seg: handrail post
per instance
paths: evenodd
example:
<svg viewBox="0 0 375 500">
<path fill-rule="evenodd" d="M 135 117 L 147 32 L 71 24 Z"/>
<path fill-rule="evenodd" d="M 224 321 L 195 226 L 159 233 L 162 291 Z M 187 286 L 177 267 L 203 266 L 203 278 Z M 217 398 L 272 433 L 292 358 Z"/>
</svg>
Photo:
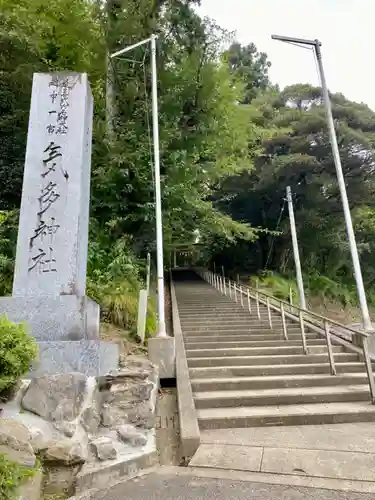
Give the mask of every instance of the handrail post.
<svg viewBox="0 0 375 500">
<path fill-rule="evenodd" d="M 229 289 L 229 296 L 231 300 L 232 298 L 232 289 L 231 282 L 230 278 L 228 283 Z"/>
<path fill-rule="evenodd" d="M 284 338 L 286 340 L 288 340 L 287 326 L 286 323 L 285 314 L 284 305 L 282 301 L 280 301 L 280 309 L 281 313 L 283 330 Z"/>
<path fill-rule="evenodd" d="M 331 341 L 330 326 L 329 322 L 325 319 L 324 324 L 324 325 L 326 340 L 328 352 L 331 371 L 332 376 L 337 374 L 337 373 L 335 365 L 334 356 L 333 354 Z"/>
<path fill-rule="evenodd" d="M 237 290 L 236 283 L 234 283 L 234 294 L 235 302 L 237 302 Z"/>
<path fill-rule="evenodd" d="M 268 317 L 270 329 L 272 330 L 272 321 L 270 305 L 269 297 L 268 296 L 266 300 L 267 306 Z"/>
<path fill-rule="evenodd" d="M 260 310 L 259 297 L 259 293 L 260 292 L 256 291 L 256 297 L 257 313 L 258 319 L 261 320 Z"/>
<path fill-rule="evenodd" d="M 251 313 L 251 300 L 249 290 L 249 288 L 247 288 L 247 296 L 248 308 L 250 315 Z"/>
<path fill-rule="evenodd" d="M 372 365 L 368 349 L 368 346 L 367 337 L 362 336 L 362 345 L 364 360 L 366 368 L 369 384 L 370 393 L 371 399 L 371 403 L 375 405 L 375 384 L 374 377 L 372 369 Z"/>
<path fill-rule="evenodd" d="M 220 290 L 223 295 L 223 280 L 221 275 L 220 277 Z"/>
<path fill-rule="evenodd" d="M 243 292 L 242 285 L 240 285 L 239 289 L 241 304 L 242 308 L 244 307 L 243 294 Z"/>
<path fill-rule="evenodd" d="M 224 275 L 223 279 L 224 289 L 224 293 L 225 297 L 227 295 L 226 284 L 226 279 Z"/>
<path fill-rule="evenodd" d="M 307 344 L 306 341 L 304 324 L 303 311 L 301 310 L 300 309 L 299 314 L 300 323 L 301 333 L 302 338 L 303 350 L 304 354 L 308 354 Z"/>
</svg>

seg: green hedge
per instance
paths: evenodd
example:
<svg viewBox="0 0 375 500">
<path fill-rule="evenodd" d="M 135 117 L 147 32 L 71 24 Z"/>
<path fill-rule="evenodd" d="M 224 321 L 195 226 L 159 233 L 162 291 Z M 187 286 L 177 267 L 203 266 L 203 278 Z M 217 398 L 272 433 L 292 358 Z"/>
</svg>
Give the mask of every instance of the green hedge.
<svg viewBox="0 0 375 500">
<path fill-rule="evenodd" d="M 0 317 L 0 393 L 12 387 L 18 380 L 22 376 L 29 371 L 31 362 L 36 358 L 37 352 L 37 346 L 34 339 L 27 333 L 26 328 L 24 324 L 17 324 L 12 322 L 7 319 L 5 314 Z"/>
</svg>

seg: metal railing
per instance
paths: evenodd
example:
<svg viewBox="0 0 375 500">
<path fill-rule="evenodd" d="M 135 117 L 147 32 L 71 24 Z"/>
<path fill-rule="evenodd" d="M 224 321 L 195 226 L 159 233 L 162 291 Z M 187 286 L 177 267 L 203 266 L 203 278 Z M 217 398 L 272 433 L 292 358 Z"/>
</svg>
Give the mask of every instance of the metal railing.
<svg viewBox="0 0 375 500">
<path fill-rule="evenodd" d="M 260 322 L 264 320 L 265 316 L 261 314 L 261 305 L 267 309 L 266 320 L 271 330 L 273 329 L 273 321 L 272 312 L 280 313 L 283 337 L 286 341 L 289 339 L 287 319 L 299 324 L 301 335 L 301 342 L 304 354 L 309 354 L 306 333 L 307 329 L 320 334 L 326 342 L 331 375 L 336 375 L 337 373 L 332 343 L 336 343 L 357 354 L 363 359 L 367 374 L 372 404 L 375 404 L 375 384 L 371 360 L 368 347 L 368 333 L 346 326 L 338 322 L 308 310 L 299 307 L 254 288 L 239 283 L 205 269 L 196 269 L 197 273 L 221 293 L 240 304 L 243 308 L 247 308 L 250 314 L 255 312 Z"/>
</svg>

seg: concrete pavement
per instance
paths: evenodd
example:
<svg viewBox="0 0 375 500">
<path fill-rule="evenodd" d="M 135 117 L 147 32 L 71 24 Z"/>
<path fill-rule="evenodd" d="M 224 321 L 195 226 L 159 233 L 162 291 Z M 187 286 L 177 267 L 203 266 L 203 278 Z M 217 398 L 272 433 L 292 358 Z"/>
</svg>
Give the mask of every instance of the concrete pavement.
<svg viewBox="0 0 375 500">
<path fill-rule="evenodd" d="M 261 428 L 225 429 L 205 431 L 201 432 L 201 442 L 200 447 L 191 461 L 190 466 L 215 469 L 244 471 L 272 475 L 284 475 L 289 478 L 300 477 L 304 480 L 313 479 L 329 479 L 351 481 L 355 484 L 359 481 L 369 485 L 369 491 L 375 491 L 375 436 L 373 423 L 290 426 L 265 427 Z"/>
<path fill-rule="evenodd" d="M 374 500 L 374 493 L 362 493 L 343 491 L 331 491 L 327 489 L 314 489 L 297 486 L 275 485 L 249 481 L 239 479 L 240 475 L 227 473 L 227 477 L 221 477 L 213 471 L 207 474 L 203 474 L 199 471 L 173 468 L 163 468 L 157 471 L 131 480 L 86 497 L 87 500 L 212 500 L 226 500 L 230 499 L 243 500 Z"/>
</svg>

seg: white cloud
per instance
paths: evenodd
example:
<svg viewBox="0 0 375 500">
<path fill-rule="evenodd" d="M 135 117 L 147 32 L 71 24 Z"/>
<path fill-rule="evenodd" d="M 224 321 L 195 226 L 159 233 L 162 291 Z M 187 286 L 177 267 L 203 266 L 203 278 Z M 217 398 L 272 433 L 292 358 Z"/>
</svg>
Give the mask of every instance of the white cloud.
<svg viewBox="0 0 375 500">
<path fill-rule="evenodd" d="M 375 44 L 375 31 L 373 26 L 375 17 L 375 0 L 209 0 L 202 0 L 200 13 L 216 19 L 219 25 L 231 31 L 236 31 L 238 40 L 244 44 L 254 42 L 261 51 L 267 52 L 272 64 L 270 72 L 271 79 L 282 87 L 299 82 L 309 82 L 318 86 L 318 75 L 312 52 L 307 50 L 269 39 L 272 33 L 288 36 L 321 40 L 324 65 L 328 84 L 332 91 L 341 92 L 351 100 L 366 102 L 375 111 L 375 88 L 372 51 Z"/>
</svg>

